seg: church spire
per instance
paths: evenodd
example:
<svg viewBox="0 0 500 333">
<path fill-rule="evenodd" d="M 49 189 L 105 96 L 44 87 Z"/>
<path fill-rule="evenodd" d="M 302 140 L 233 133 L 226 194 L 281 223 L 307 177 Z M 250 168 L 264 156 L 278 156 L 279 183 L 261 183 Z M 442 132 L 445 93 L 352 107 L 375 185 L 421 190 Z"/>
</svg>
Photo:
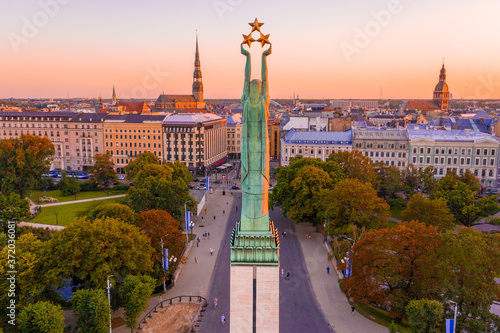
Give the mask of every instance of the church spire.
<svg viewBox="0 0 500 333">
<path fill-rule="evenodd" d="M 193 79 L 192 92 L 196 102 L 203 102 L 203 87 L 202 80 L 201 65 L 199 57 L 198 36 L 196 33 L 196 46 L 195 57 L 194 68 Z"/>
<path fill-rule="evenodd" d="M 113 106 L 114 105 L 117 105 L 117 99 L 115 90 L 115 86 L 113 85 L 112 101 Z"/>
</svg>

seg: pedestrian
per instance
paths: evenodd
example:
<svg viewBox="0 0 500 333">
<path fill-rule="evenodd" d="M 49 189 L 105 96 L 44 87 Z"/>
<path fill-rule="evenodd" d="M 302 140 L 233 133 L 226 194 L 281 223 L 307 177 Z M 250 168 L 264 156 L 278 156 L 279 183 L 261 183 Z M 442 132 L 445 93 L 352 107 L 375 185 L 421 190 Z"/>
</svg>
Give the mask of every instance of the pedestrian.
<svg viewBox="0 0 500 333">
<path fill-rule="evenodd" d="M 236 213 L 238 210 L 238 206 L 236 206 Z"/>
<path fill-rule="evenodd" d="M 351 311 L 353 316 L 354 316 L 355 310 L 355 306 L 351 306 Z"/>
<path fill-rule="evenodd" d="M 282 232 L 282 237 L 284 237 L 284 232 Z"/>
<path fill-rule="evenodd" d="M 326 269 L 327 270 L 327 274 L 331 273 L 330 272 L 330 268 L 328 265 Z"/>
<path fill-rule="evenodd" d="M 210 233 L 209 232 L 207 233 L 208 239 L 210 239 Z"/>
<path fill-rule="evenodd" d="M 213 248 L 210 247 L 210 250 L 209 250 L 212 257 L 214 251 Z"/>
<path fill-rule="evenodd" d="M 216 220 L 216 216 L 214 214 L 214 220 Z"/>
<path fill-rule="evenodd" d="M 225 323 L 225 318 L 224 314 L 222 314 L 221 319 L 221 324 L 224 325 Z"/>
<path fill-rule="evenodd" d="M 197 246 L 198 247 L 199 247 L 200 239 L 201 238 L 197 237 L 197 244 L 196 242 Z"/>
<path fill-rule="evenodd" d="M 202 237 L 203 235 L 203 240 L 205 240 L 205 233 L 203 233 L 203 234 Z"/>
<path fill-rule="evenodd" d="M 223 214 L 225 214 L 225 210 L 223 210 Z"/>
<path fill-rule="evenodd" d="M 287 272 L 286 275 L 285 279 L 288 280 L 289 280 L 290 274 L 290 272 Z"/>
<path fill-rule="evenodd" d="M 207 209 L 205 209 L 205 213 L 207 213 Z"/>
<path fill-rule="evenodd" d="M 202 216 L 201 219 L 202 224 L 204 219 Z"/>
<path fill-rule="evenodd" d="M 284 276 L 284 270 L 282 267 L 281 272 L 281 278 L 285 277 Z"/>
<path fill-rule="evenodd" d="M 196 256 L 194 259 L 195 263 L 198 263 L 198 260 Z"/>
<path fill-rule="evenodd" d="M 284 237 L 286 237 L 287 233 L 288 232 L 284 231 Z"/>
</svg>

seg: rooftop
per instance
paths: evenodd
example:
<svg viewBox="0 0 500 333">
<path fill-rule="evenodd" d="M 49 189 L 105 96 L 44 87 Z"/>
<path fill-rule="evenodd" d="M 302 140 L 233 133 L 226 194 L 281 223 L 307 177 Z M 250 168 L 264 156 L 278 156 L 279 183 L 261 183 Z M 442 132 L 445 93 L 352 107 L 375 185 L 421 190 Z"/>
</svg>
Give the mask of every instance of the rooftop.
<svg viewBox="0 0 500 333">
<path fill-rule="evenodd" d="M 172 114 L 165 118 L 163 122 L 164 125 L 195 125 L 198 123 L 203 123 L 222 120 L 223 118 L 214 114 L 210 113 L 180 113 L 176 114 Z"/>
<path fill-rule="evenodd" d="M 498 138 L 489 134 L 485 133 L 468 130 L 445 130 L 421 129 L 417 126 L 414 126 L 413 129 L 409 128 L 408 131 L 410 140 L 414 140 L 424 138 L 435 141 L 446 142 L 451 142 L 455 141 L 460 142 L 475 142 L 485 140 L 500 142 Z"/>
<path fill-rule="evenodd" d="M 284 143 L 309 144 L 331 144 L 348 145 L 352 145 L 352 131 L 350 130 L 343 132 L 329 132 L 307 131 L 297 131 L 292 128 L 283 138 Z"/>
</svg>

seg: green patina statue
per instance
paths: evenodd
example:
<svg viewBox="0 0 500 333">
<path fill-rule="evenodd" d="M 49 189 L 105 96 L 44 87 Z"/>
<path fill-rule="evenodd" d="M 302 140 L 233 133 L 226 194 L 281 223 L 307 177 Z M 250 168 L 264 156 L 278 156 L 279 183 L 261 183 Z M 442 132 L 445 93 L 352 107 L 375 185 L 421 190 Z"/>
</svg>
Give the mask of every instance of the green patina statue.
<svg viewBox="0 0 500 333">
<path fill-rule="evenodd" d="M 251 72 L 251 57 L 249 52 L 245 50 L 242 43 L 240 52 L 246 56 L 245 79 L 242 100 L 243 113 L 241 154 L 242 203 L 241 220 L 241 232 L 251 232 L 256 233 L 269 231 L 268 190 L 269 192 L 269 143 L 267 121 L 269 117 L 269 106 L 270 102 L 267 77 L 267 66 L 266 57 L 272 53 L 272 45 L 262 53 L 262 81 L 255 79 L 250 82 Z"/>
</svg>

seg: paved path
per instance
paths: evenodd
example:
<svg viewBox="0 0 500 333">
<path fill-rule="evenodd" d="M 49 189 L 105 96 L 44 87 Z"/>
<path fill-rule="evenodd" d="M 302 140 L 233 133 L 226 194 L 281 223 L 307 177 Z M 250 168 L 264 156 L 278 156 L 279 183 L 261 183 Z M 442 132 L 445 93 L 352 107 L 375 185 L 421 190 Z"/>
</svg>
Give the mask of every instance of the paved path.
<svg viewBox="0 0 500 333">
<path fill-rule="evenodd" d="M 41 224 L 37 223 L 23 222 L 19 222 L 18 225 L 19 227 L 23 227 L 42 228 L 48 228 L 51 230 L 55 230 L 57 231 L 61 230 L 65 228 L 65 226 L 55 225 Z"/>
<path fill-rule="evenodd" d="M 384 333 L 389 332 L 387 328 L 372 321 L 355 312 L 354 317 L 351 313 L 351 308 L 345 295 L 340 289 L 337 274 L 333 271 L 333 267 L 332 263 L 328 261 L 326 248 L 324 244 L 324 235 L 315 231 L 315 227 L 309 224 L 300 224 L 296 226 L 297 236 L 300 242 L 304 255 L 307 268 L 315 295 L 328 321 L 336 333 Z M 327 274 L 326 267 L 331 266 L 330 274 Z M 306 235 L 311 233 L 311 239 L 307 239 Z"/>
<path fill-rule="evenodd" d="M 120 195 L 116 195 L 101 197 L 93 198 L 77 200 L 61 202 L 52 203 L 44 204 L 39 205 L 39 206 L 44 207 L 55 206 L 71 204 L 87 202 L 101 200 L 111 199 L 116 198 L 124 197 L 128 194 L 118 194 Z"/>
</svg>

